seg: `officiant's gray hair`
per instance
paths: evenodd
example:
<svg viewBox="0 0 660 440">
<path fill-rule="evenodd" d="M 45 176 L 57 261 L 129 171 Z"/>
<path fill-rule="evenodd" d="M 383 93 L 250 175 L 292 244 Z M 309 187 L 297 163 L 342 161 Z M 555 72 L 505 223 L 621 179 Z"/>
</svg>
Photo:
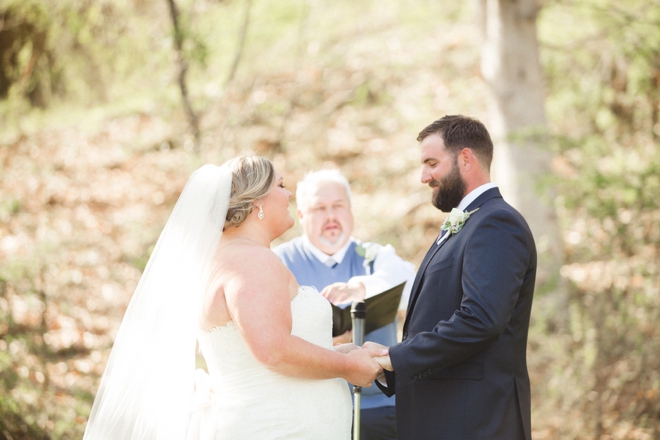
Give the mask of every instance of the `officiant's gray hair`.
<svg viewBox="0 0 660 440">
<path fill-rule="evenodd" d="M 240 155 L 226 163 L 232 172 L 232 177 L 231 194 L 226 219 L 223 230 L 229 227 L 238 227 L 247 217 L 251 212 L 254 207 L 253 202 L 268 195 L 272 188 L 275 180 L 275 172 L 273 164 L 269 159 L 255 155 Z"/>
<path fill-rule="evenodd" d="M 349 183 L 345 176 L 337 169 L 326 169 L 307 173 L 301 181 L 297 183 L 296 198 L 297 207 L 301 210 L 308 207 L 313 193 L 321 184 L 328 183 L 337 183 L 343 186 L 345 189 L 349 203 L 351 203 L 351 192 Z"/>
</svg>

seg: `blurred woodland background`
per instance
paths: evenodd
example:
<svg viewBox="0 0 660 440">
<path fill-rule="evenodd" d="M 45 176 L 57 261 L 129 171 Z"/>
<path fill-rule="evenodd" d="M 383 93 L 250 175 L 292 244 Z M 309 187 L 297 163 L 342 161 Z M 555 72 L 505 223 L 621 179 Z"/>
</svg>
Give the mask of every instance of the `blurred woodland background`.
<svg viewBox="0 0 660 440">
<path fill-rule="evenodd" d="M 0 439 L 81 439 L 97 386 L 121 318 L 157 238 L 188 176 L 203 163 L 219 164 L 243 151 L 271 157 L 291 190 L 307 170 L 338 166 L 353 183 L 357 238 L 393 244 L 400 255 L 418 265 L 445 216 L 430 205 L 430 189 L 421 184 L 417 133 L 436 118 L 457 113 L 478 117 L 488 126 L 496 141 L 494 181 L 529 220 L 536 237 L 542 264 L 532 317 L 528 356 L 533 396 L 534 439 L 660 439 L 660 163 L 660 2 L 656 0 L 417 0 L 0 0 Z M 301 233 L 298 224 L 281 239 Z"/>
</svg>

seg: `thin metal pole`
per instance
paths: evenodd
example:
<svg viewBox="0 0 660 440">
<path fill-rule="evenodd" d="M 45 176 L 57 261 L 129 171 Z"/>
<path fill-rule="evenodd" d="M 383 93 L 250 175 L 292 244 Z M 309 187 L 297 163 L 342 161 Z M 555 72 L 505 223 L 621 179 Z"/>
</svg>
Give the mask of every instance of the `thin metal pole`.
<svg viewBox="0 0 660 440">
<path fill-rule="evenodd" d="M 358 346 L 362 346 L 364 342 L 364 334 L 366 314 L 366 307 L 364 301 L 356 301 L 352 303 L 351 310 L 353 343 Z M 361 399 L 361 393 L 362 387 L 354 385 L 353 387 L 354 401 L 353 436 L 353 440 L 360 440 L 360 427 L 361 419 L 360 415 Z"/>
</svg>

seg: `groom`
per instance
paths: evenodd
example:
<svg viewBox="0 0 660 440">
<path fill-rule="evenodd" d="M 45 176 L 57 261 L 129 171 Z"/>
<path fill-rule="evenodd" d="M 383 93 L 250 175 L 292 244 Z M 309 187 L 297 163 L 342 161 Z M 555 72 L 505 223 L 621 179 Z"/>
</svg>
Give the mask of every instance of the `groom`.
<svg viewBox="0 0 660 440">
<path fill-rule="evenodd" d="M 422 130 L 418 138 L 421 143 L 422 182 L 433 189 L 432 205 L 444 212 L 453 211 L 442 226 L 442 233 L 432 245 L 420 266 L 411 293 L 401 343 L 390 347 L 388 357 L 381 358 L 387 371 L 377 384 L 388 395 L 397 394 L 396 409 L 398 439 L 531 440 L 530 385 L 526 364 L 526 347 L 536 272 L 536 249 L 530 229 L 522 216 L 504 201 L 496 185 L 490 182 L 490 167 L 494 147 L 487 130 L 478 120 L 459 115 L 443 117 Z"/>
</svg>

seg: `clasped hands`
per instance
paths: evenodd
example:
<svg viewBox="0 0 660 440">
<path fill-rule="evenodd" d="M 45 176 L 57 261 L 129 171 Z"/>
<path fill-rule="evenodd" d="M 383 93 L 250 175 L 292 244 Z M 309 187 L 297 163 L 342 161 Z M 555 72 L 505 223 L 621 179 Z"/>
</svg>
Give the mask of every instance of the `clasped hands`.
<svg viewBox="0 0 660 440">
<path fill-rule="evenodd" d="M 378 380 L 385 384 L 385 376 L 383 370 L 393 371 L 393 369 L 388 351 L 388 347 L 371 341 L 366 341 L 361 348 L 353 343 L 339 344 L 334 347 L 336 351 L 346 354 L 355 358 L 359 363 L 357 369 L 348 381 L 358 386 L 367 387 L 371 386 L 374 380 Z"/>
</svg>

